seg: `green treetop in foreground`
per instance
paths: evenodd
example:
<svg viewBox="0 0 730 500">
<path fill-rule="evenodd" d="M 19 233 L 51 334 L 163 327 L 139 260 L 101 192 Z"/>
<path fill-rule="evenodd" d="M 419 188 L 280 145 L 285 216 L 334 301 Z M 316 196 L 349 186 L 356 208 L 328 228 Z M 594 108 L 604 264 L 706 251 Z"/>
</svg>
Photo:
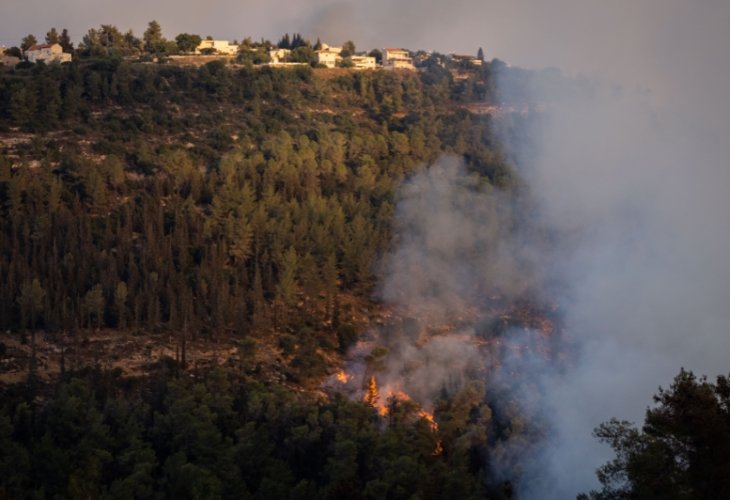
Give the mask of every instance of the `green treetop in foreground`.
<svg viewBox="0 0 730 500">
<path fill-rule="evenodd" d="M 579 500 L 630 499 L 711 499 L 730 498 L 730 378 L 720 375 L 715 384 L 707 381 L 706 377 L 698 378 L 690 371 L 682 369 L 668 390 L 660 389 L 654 400 L 657 406 L 647 410 L 644 425 L 640 431 L 628 422 L 613 419 L 596 428 L 595 436 L 612 447 L 616 453 L 615 459 L 599 468 L 597 474 L 603 489 L 578 496 Z"/>
</svg>

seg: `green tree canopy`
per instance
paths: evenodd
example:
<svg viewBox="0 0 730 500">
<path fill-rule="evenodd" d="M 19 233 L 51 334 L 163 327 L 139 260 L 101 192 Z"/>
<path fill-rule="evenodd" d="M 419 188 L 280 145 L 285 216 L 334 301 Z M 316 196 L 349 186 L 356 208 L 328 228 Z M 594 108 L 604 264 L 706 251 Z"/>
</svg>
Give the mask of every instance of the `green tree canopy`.
<svg viewBox="0 0 730 500">
<path fill-rule="evenodd" d="M 201 41 L 201 37 L 199 35 L 184 33 L 180 33 L 175 39 L 178 48 L 180 52 L 193 52 L 198 45 L 199 45 Z"/>
<path fill-rule="evenodd" d="M 354 42 L 350 40 L 348 40 L 343 44 L 341 54 L 342 57 L 347 57 L 355 54 L 356 51 Z"/>
<path fill-rule="evenodd" d="M 655 407 L 647 410 L 643 428 L 639 430 L 630 423 L 613 419 L 599 426 L 594 433 L 598 439 L 610 445 L 616 453 L 616 458 L 598 469 L 597 475 L 603 489 L 578 496 L 583 500 L 658 498 L 665 499 L 697 499 L 730 498 L 730 378 L 720 375 L 714 385 L 704 377 L 698 378 L 690 371 L 682 369 L 668 390 L 660 389 L 654 397 Z"/>
<path fill-rule="evenodd" d="M 73 52 L 73 45 L 70 39 L 67 28 L 64 28 L 61 33 L 58 43 L 62 45 L 63 51 L 69 53 Z"/>
<path fill-rule="evenodd" d="M 37 40 L 35 36 L 32 34 L 28 34 L 27 36 L 22 39 L 20 47 L 24 52 L 34 45 L 37 44 Z"/>
<path fill-rule="evenodd" d="M 148 22 L 148 26 L 143 35 L 144 47 L 145 51 L 152 53 L 156 53 L 163 52 L 164 50 L 166 40 L 163 38 L 160 24 L 155 20 Z"/>
<path fill-rule="evenodd" d="M 45 42 L 48 44 L 53 44 L 60 43 L 60 37 L 55 27 L 52 27 L 47 33 L 45 37 Z"/>
</svg>

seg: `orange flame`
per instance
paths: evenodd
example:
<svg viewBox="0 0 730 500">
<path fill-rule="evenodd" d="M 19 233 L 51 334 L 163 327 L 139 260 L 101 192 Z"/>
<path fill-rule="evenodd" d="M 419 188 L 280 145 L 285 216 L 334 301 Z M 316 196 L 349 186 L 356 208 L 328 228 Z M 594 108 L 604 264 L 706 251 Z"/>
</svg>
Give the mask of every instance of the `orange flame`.
<svg viewBox="0 0 730 500">
<path fill-rule="evenodd" d="M 425 420 L 426 420 L 429 425 L 429 426 L 433 432 L 437 432 L 438 430 L 438 424 L 436 423 L 432 414 L 422 409 L 420 410 L 419 411 L 419 416 Z"/>
<path fill-rule="evenodd" d="M 343 384 L 345 384 L 349 382 L 352 377 L 352 376 L 348 374 L 343 370 L 339 370 L 335 375 L 335 379 L 339 382 Z"/>
<path fill-rule="evenodd" d="M 406 393 L 399 389 L 387 389 L 383 391 L 388 396 L 382 400 L 380 399 L 378 386 L 375 376 L 371 376 L 368 380 L 368 384 L 366 392 L 363 398 L 365 402 L 374 407 L 381 417 L 386 417 L 389 413 L 388 401 L 395 399 L 398 401 L 412 401 L 412 398 Z M 431 413 L 420 407 L 418 411 L 418 416 L 426 421 L 432 433 L 437 434 L 439 429 L 432 413 Z M 433 453 L 434 456 L 442 454 L 443 450 L 441 440 L 437 440 Z"/>
</svg>

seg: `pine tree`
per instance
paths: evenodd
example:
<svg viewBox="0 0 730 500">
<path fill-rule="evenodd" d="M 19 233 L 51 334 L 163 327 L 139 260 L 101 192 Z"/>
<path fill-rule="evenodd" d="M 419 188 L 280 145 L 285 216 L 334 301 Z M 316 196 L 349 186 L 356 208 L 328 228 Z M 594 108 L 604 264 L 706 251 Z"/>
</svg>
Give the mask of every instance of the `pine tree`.
<svg viewBox="0 0 730 500">
<path fill-rule="evenodd" d="M 284 256 L 281 266 L 277 291 L 278 296 L 282 303 L 288 306 L 293 304 L 296 291 L 296 280 L 298 264 L 298 257 L 294 248 L 290 247 Z"/>
<path fill-rule="evenodd" d="M 59 38 L 58 43 L 62 46 L 63 52 L 68 53 L 73 53 L 73 45 L 71 42 L 70 37 L 66 28 L 64 28 Z"/>
<path fill-rule="evenodd" d="M 287 32 L 278 43 L 276 47 L 283 49 L 291 49 L 291 44 L 290 40 L 289 35 Z"/>
<path fill-rule="evenodd" d="M 53 44 L 60 43 L 60 37 L 55 27 L 52 27 L 45 37 L 45 42 L 48 44 Z"/>
<path fill-rule="evenodd" d="M 124 281 L 120 281 L 115 288 L 114 297 L 114 305 L 116 309 L 118 327 L 122 328 L 126 328 L 126 315 L 128 290 L 127 285 Z"/>
<path fill-rule="evenodd" d="M 37 41 L 36 37 L 32 34 L 28 34 L 27 36 L 22 39 L 20 47 L 23 52 L 24 52 L 34 45 L 36 45 Z"/>
<path fill-rule="evenodd" d="M 35 374 L 36 358 L 35 329 L 37 321 L 44 307 L 46 291 L 41 287 L 39 279 L 35 278 L 30 283 L 26 282 L 21 288 L 21 293 L 17 300 L 21 310 L 23 326 L 30 328 L 31 334 L 31 359 L 29 369 L 31 374 Z"/>
<path fill-rule="evenodd" d="M 162 35 L 160 24 L 155 20 L 153 20 L 148 23 L 148 29 L 143 33 L 144 49 L 149 53 L 156 53 L 162 51 L 165 41 Z"/>
</svg>

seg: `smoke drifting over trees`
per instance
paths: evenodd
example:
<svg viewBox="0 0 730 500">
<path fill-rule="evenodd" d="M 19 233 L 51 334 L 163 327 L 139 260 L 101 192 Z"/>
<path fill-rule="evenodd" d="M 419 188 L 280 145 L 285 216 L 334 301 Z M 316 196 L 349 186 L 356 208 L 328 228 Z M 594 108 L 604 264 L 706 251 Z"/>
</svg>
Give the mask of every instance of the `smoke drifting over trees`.
<svg viewBox="0 0 730 500">
<path fill-rule="evenodd" d="M 648 91 L 594 82 L 587 91 L 557 96 L 547 87 L 533 86 L 531 100 L 551 103 L 545 121 L 535 134 L 529 156 L 516 149 L 525 164 L 524 177 L 538 201 L 540 217 L 546 226 L 571 237 L 570 242 L 553 255 L 552 269 L 566 287 L 566 296 L 558 298 L 565 306 L 565 325 L 579 342 L 580 352 L 575 365 L 563 376 L 550 378 L 545 385 L 546 413 L 554 431 L 531 475 L 543 478 L 522 492 L 529 498 L 567 498 L 593 484 L 593 470 L 605 460 L 605 452 L 590 439 L 591 428 L 613 416 L 638 421 L 656 387 L 667 382 L 680 366 L 713 376 L 727 371 L 730 271 L 725 258 L 730 250 L 730 234 L 726 219 L 730 209 L 727 190 L 730 185 L 730 147 L 718 138 L 730 130 L 727 89 L 718 84 L 730 74 L 726 58 L 714 57 L 728 42 L 728 33 L 709 17 L 728 12 L 727 7 L 716 11 L 705 5 L 691 10 L 671 1 L 652 11 L 679 29 L 625 22 L 618 28 L 638 45 L 615 64 L 606 59 L 602 73 L 617 81 L 641 82 Z M 635 56 L 653 49 L 653 57 L 639 62 Z M 638 8 L 642 20 L 649 21 L 648 12 Z M 619 68 L 632 68 L 631 74 L 619 72 Z M 599 40 L 587 39 L 589 48 Z"/>
<path fill-rule="evenodd" d="M 382 282 L 377 295 L 405 318 L 401 326 L 387 330 L 378 338 L 389 350 L 375 369 L 384 394 L 402 391 L 439 416 L 439 406 L 478 380 L 482 399 L 488 401 L 490 410 L 479 410 L 484 420 L 482 431 L 489 435 L 480 451 L 490 463 L 489 487 L 498 492 L 503 481 L 520 476 L 519 469 L 532 460 L 535 449 L 532 445 L 544 432 L 542 411 L 541 377 L 556 375 L 561 365 L 555 361 L 560 354 L 560 335 L 550 317 L 555 314 L 546 303 L 546 273 L 551 245 L 541 230 L 537 232 L 524 215 L 526 201 L 494 188 L 482 177 L 469 171 L 462 161 L 452 157 L 444 157 L 431 167 L 413 176 L 401 189 L 397 207 L 393 250 L 384 260 L 381 271 Z"/>
<path fill-rule="evenodd" d="M 382 298 L 388 302 L 415 308 L 419 313 L 443 319 L 451 312 L 477 305 L 475 294 L 486 286 L 508 293 L 513 296 L 525 291 L 535 277 L 530 275 L 526 256 L 516 253 L 510 232 L 513 216 L 509 200 L 501 193 L 479 178 L 468 174 L 462 162 L 447 156 L 434 166 L 411 179 L 401 190 L 397 213 L 395 250 L 385 261 L 385 278 L 381 291 Z"/>
<path fill-rule="evenodd" d="M 613 416 L 638 421 L 659 384 L 666 384 L 681 366 L 711 376 L 727 371 L 730 277 L 730 231 L 727 226 L 730 146 L 723 138 L 730 129 L 730 97 L 725 84 L 730 73 L 727 58 L 719 54 L 730 42 L 719 18 L 727 20 L 728 8 L 716 2 L 690 8 L 677 2 L 651 2 L 628 9 L 638 17 L 623 22 L 619 15 L 625 1 L 592 11 L 612 21 L 622 40 L 610 42 L 615 49 L 631 41 L 633 50 L 607 58 L 603 27 L 577 44 L 567 43 L 575 30 L 551 43 L 549 28 L 538 28 L 528 37 L 543 36 L 543 46 L 534 50 L 544 55 L 564 50 L 561 60 L 596 77 L 581 77 L 571 91 L 535 81 L 527 90 L 526 101 L 548 105 L 528 142 L 510 145 L 537 206 L 538 224 L 563 238 L 546 254 L 535 240 L 515 239 L 511 232 L 500 232 L 502 220 L 494 210 L 495 194 L 452 188 L 457 183 L 469 184 L 452 168 L 440 167 L 413 180 L 406 188 L 399 209 L 400 242 L 390 260 L 382 295 L 387 300 L 442 316 L 466 306 L 475 281 L 519 285 L 524 277 L 508 257 L 517 254 L 534 269 L 528 273 L 528 282 L 558 283 L 562 286 L 546 290 L 563 308 L 566 329 L 577 344 L 577 355 L 563 373 L 555 373 L 541 361 L 525 357 L 499 360 L 539 382 L 542 391 L 540 417 L 547 419 L 544 446 L 523 474 L 531 481 L 516 487 L 522 498 L 568 498 L 595 485 L 595 469 L 610 457 L 610 451 L 591 438 L 591 429 Z M 482 237 L 491 241 L 498 234 L 500 245 L 480 254 Z M 471 352 L 452 356 L 451 364 L 469 360 Z M 506 80 L 501 88 L 505 94 L 515 91 Z M 505 467 L 509 467 L 509 455 L 520 450 L 505 450 Z"/>
</svg>

